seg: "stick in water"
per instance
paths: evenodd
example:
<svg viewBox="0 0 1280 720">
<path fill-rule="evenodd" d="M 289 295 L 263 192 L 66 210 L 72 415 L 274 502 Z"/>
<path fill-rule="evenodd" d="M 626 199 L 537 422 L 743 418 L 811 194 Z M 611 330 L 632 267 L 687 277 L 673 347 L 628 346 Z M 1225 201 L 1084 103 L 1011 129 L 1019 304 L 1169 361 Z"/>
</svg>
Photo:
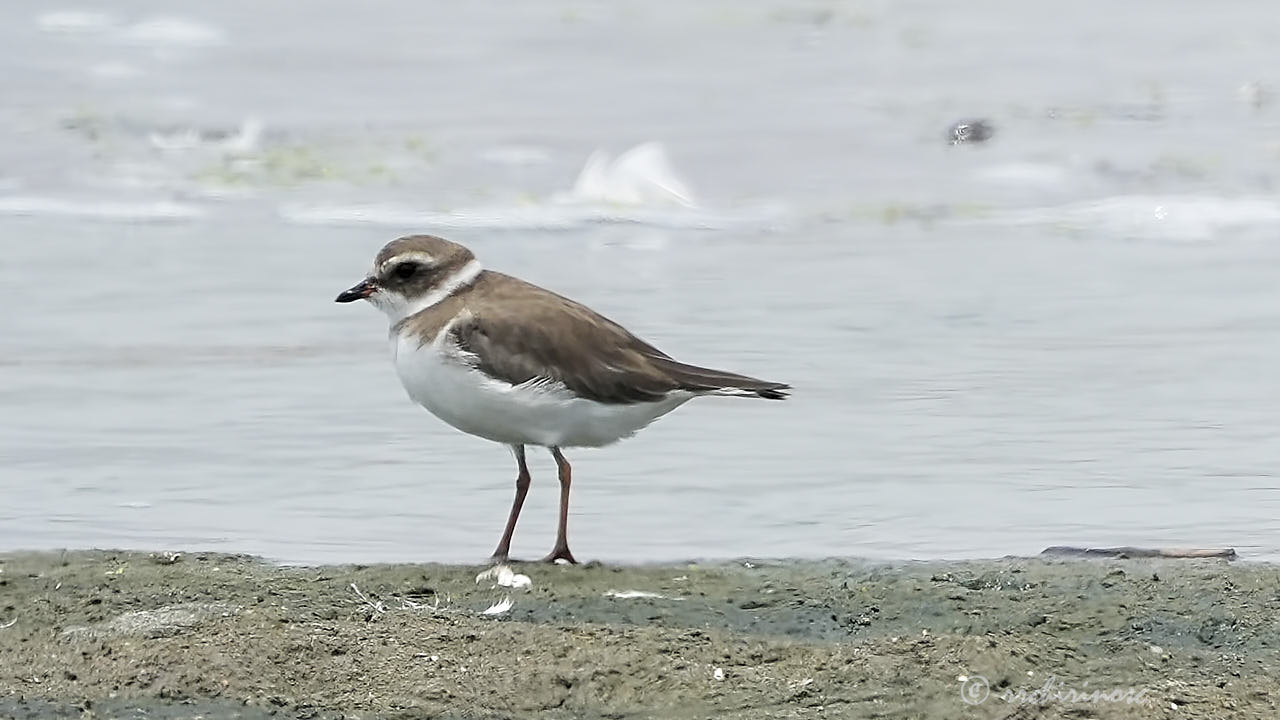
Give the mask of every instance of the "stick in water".
<svg viewBox="0 0 1280 720">
<path fill-rule="evenodd" d="M 1042 551 L 1041 555 L 1076 557 L 1146 558 L 1220 558 L 1235 559 L 1238 555 L 1233 548 L 1217 549 L 1181 548 L 1162 549 L 1158 548 L 1119 547 L 1109 548 L 1085 548 L 1066 546 L 1053 546 Z"/>
</svg>

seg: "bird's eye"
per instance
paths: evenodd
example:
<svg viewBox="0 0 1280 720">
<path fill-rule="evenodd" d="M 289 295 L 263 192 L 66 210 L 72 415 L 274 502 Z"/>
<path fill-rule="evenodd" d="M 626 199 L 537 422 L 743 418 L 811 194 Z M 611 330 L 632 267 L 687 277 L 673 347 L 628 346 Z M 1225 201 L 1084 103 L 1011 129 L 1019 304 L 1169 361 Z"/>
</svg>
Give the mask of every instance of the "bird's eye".
<svg viewBox="0 0 1280 720">
<path fill-rule="evenodd" d="M 398 265 L 393 271 L 393 275 L 398 279 L 405 280 L 412 278 L 417 272 L 418 268 L 418 264 L 413 262 L 405 262 Z"/>
</svg>

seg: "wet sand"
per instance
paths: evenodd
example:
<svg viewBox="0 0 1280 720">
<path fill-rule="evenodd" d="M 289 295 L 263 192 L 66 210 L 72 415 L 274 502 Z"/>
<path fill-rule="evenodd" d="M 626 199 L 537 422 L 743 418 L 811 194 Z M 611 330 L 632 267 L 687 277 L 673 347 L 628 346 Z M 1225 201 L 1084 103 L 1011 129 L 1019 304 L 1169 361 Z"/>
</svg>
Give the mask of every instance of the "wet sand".
<svg viewBox="0 0 1280 720">
<path fill-rule="evenodd" d="M 785 718 L 818 717 L 915 718 L 1276 718 L 1280 638 L 1280 566 L 1219 559 L 1007 559 L 959 563 L 741 562 L 655 566 L 512 566 L 533 581 L 528 590 L 475 581 L 481 567 L 426 565 L 279 567 L 246 556 L 79 551 L 0 555 L 0 717 L 33 718 L 530 718 Z M 509 596 L 511 610 L 488 616 L 483 611 Z"/>
</svg>

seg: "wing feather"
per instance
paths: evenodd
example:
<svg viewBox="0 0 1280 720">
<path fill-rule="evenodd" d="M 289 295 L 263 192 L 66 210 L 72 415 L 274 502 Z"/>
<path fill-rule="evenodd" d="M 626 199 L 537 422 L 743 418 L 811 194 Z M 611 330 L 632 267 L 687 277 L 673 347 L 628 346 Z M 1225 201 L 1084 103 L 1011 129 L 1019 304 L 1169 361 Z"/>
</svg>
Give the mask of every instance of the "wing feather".
<svg viewBox="0 0 1280 720">
<path fill-rule="evenodd" d="M 580 397 L 607 404 L 625 404 L 659 401 L 674 391 L 709 393 L 730 389 L 769 399 L 785 398 L 789 385 L 764 381 L 742 375 L 680 363 L 611 320 L 585 306 L 541 288 L 518 281 L 507 285 L 510 293 L 499 302 L 478 302 L 449 326 L 451 339 L 479 370 L 496 379 L 515 385 L 533 382 L 556 382 Z"/>
</svg>

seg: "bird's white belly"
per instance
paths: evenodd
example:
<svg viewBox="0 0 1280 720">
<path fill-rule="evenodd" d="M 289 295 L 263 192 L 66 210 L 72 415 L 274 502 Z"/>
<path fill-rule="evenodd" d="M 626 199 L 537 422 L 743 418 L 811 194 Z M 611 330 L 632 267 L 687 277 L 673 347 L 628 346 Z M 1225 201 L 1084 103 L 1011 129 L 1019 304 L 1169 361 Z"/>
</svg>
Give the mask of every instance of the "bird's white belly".
<svg viewBox="0 0 1280 720">
<path fill-rule="evenodd" d="M 409 396 L 437 417 L 461 431 L 504 444 L 526 444 L 553 447 L 596 447 L 606 445 L 627 437 L 695 396 L 691 393 L 677 392 L 658 402 L 626 404 L 603 404 L 576 397 L 561 386 L 533 383 L 513 386 L 493 379 L 463 363 L 459 357 L 442 344 L 448 333 L 442 330 L 435 342 L 421 347 L 415 338 L 395 337 L 391 339 L 397 373 Z"/>
</svg>

